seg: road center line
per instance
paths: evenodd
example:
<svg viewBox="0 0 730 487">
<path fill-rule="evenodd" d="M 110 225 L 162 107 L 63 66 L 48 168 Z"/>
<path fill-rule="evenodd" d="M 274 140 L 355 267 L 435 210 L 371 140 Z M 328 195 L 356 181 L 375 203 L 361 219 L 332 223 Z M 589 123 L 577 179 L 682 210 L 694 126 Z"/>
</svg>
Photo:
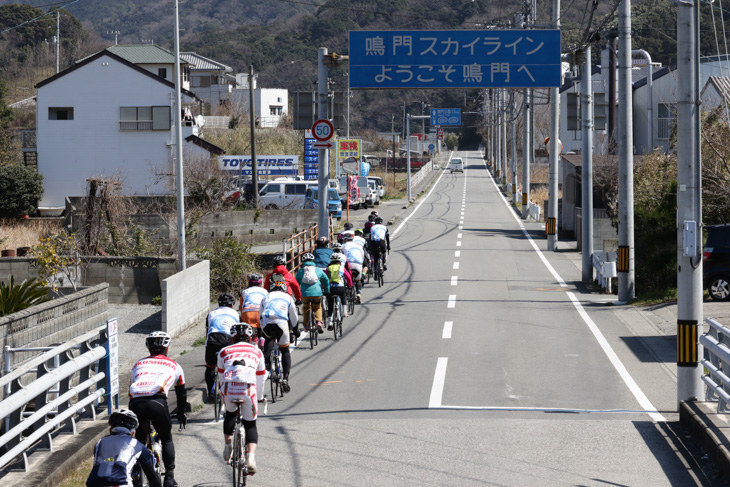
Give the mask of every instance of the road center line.
<svg viewBox="0 0 730 487">
<path fill-rule="evenodd" d="M 451 284 L 452 286 L 456 286 L 458 283 L 458 276 L 452 276 L 451 279 Z"/>
<path fill-rule="evenodd" d="M 457 295 L 450 295 L 448 301 L 447 308 L 455 308 L 456 296 Z"/>
<path fill-rule="evenodd" d="M 461 241 L 457 241 L 456 244 L 456 246 L 461 246 L 462 244 L 462 242 Z"/>
<path fill-rule="evenodd" d="M 453 269 L 457 270 L 458 268 L 459 270 L 459 263 L 458 261 L 453 263 Z"/>
<path fill-rule="evenodd" d="M 461 238 L 460 239 L 464 236 L 463 235 L 462 233 L 458 233 L 457 238 Z"/>
<path fill-rule="evenodd" d="M 447 357 L 439 357 L 437 363 L 429 403 L 429 408 L 437 408 L 441 407 L 442 403 L 443 391 L 445 383 L 445 378 L 448 359 Z"/>
<path fill-rule="evenodd" d="M 450 339 L 453 325 L 453 321 L 445 321 L 442 336 L 443 339 Z"/>
<path fill-rule="evenodd" d="M 455 257 L 460 257 L 460 253 L 462 253 L 458 250 L 456 251 L 455 252 Z"/>
</svg>

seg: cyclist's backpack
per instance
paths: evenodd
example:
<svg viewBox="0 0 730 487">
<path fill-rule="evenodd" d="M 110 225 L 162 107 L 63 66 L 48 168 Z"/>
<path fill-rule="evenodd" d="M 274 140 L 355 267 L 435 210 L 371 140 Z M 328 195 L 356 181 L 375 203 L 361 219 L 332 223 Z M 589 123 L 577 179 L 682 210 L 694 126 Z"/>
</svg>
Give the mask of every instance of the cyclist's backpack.
<svg viewBox="0 0 730 487">
<path fill-rule="evenodd" d="M 273 287 L 277 286 L 282 287 L 286 290 L 286 280 L 284 276 L 282 274 L 278 273 L 273 273 L 270 279 L 270 286 L 269 284 L 270 289 L 269 290 L 271 291 Z"/>
<path fill-rule="evenodd" d="M 336 262 L 338 263 L 333 263 L 328 266 L 329 279 L 331 283 L 338 284 L 340 283 L 341 275 L 340 277 L 341 262 Z"/>
<path fill-rule="evenodd" d="M 302 278 L 302 282 L 309 285 L 317 283 L 319 279 L 317 275 L 315 266 L 310 265 L 308 266 L 304 266 L 304 270 Z"/>
</svg>

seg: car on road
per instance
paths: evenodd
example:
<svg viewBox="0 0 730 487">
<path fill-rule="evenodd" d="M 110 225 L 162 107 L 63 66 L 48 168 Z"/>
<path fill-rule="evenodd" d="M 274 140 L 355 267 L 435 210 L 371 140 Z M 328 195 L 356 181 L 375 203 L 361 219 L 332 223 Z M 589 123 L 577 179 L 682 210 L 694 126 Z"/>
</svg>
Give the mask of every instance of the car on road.
<svg viewBox="0 0 730 487">
<path fill-rule="evenodd" d="M 384 185 L 382 178 L 378 177 L 368 176 L 368 181 L 374 181 L 378 189 L 378 191 L 380 199 L 381 199 L 385 196 L 385 192 Z"/>
<path fill-rule="evenodd" d="M 708 236 L 704 247 L 703 258 L 703 288 L 707 289 L 710 296 L 713 300 L 722 301 L 730 300 L 730 224 L 706 226 Z"/>
<path fill-rule="evenodd" d="M 365 199 L 367 205 L 371 206 L 380 205 L 380 196 L 379 189 L 375 181 L 373 181 L 368 178 L 368 193 Z"/>
<path fill-rule="evenodd" d="M 449 168 L 451 173 L 455 172 L 459 172 L 463 173 L 464 172 L 463 167 L 463 160 L 460 158 L 452 158 L 449 164 Z"/>
<path fill-rule="evenodd" d="M 342 202 L 336 189 L 328 188 L 328 204 L 327 202 L 328 211 L 334 218 L 342 218 Z M 304 209 L 318 209 L 318 187 L 309 187 L 305 195 Z"/>
</svg>

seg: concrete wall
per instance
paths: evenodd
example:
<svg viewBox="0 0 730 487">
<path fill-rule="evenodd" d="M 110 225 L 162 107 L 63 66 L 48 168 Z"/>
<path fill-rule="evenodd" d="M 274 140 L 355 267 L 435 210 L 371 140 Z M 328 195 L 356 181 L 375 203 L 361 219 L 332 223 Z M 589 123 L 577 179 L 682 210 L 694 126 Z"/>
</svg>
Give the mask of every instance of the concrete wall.
<svg viewBox="0 0 730 487">
<path fill-rule="evenodd" d="M 317 223 L 317 210 L 285 210 L 261 210 L 258 219 L 254 220 L 256 211 L 228 211 L 206 215 L 201 221 L 198 227 L 198 233 L 203 245 L 208 244 L 214 238 L 231 236 L 240 242 L 251 244 L 285 239 L 291 234 L 300 231 Z"/>
<path fill-rule="evenodd" d="M 210 302 L 210 261 L 204 260 L 162 281 L 162 330 L 175 337 L 189 326 L 204 320 L 209 310 Z"/>
</svg>

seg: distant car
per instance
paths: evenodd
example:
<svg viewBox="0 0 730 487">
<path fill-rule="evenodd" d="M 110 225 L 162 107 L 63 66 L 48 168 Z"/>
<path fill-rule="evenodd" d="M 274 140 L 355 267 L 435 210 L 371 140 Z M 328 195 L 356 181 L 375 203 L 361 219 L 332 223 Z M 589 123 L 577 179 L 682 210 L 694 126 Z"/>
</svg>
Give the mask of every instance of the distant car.
<svg viewBox="0 0 730 487">
<path fill-rule="evenodd" d="M 380 194 L 379 189 L 375 181 L 368 179 L 368 185 L 369 193 L 366 199 L 366 204 L 372 206 L 380 204 Z"/>
<path fill-rule="evenodd" d="M 460 158 L 452 158 L 450 162 L 449 167 L 451 173 L 455 172 L 459 172 L 463 173 L 464 172 L 463 167 L 463 160 Z"/>
<path fill-rule="evenodd" d="M 373 177 L 369 176 L 367 177 L 368 181 L 374 181 L 378 189 L 380 199 L 381 199 L 385 196 L 385 192 L 384 185 L 382 178 L 378 177 Z"/>
<path fill-rule="evenodd" d="M 342 202 L 336 189 L 328 188 L 328 211 L 334 218 L 342 218 Z M 311 187 L 307 189 L 304 206 L 305 209 L 314 209 L 318 208 L 318 188 L 314 187 Z"/>
<path fill-rule="evenodd" d="M 730 299 L 730 224 L 705 227 L 708 232 L 708 237 L 704 248 L 703 265 L 703 286 L 708 292 L 711 298 L 718 301 L 726 301 Z"/>
</svg>

